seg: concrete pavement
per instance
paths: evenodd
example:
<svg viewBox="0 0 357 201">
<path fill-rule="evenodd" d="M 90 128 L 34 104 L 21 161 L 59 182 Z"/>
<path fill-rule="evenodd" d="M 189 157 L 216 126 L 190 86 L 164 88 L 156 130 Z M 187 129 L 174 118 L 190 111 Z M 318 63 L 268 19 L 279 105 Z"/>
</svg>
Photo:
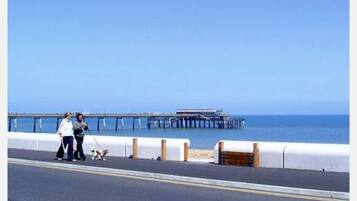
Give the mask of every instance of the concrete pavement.
<svg viewBox="0 0 357 201">
<path fill-rule="evenodd" d="M 40 201 L 44 200 L 59 201 L 83 200 L 90 201 L 106 200 L 141 201 L 155 201 L 159 200 L 168 201 L 195 201 L 199 200 L 212 201 L 229 200 L 252 201 L 260 200 L 271 201 L 301 201 L 297 199 L 249 193 L 206 188 L 198 187 L 141 180 L 107 176 L 86 173 L 27 166 L 13 164 L 9 164 L 9 180 L 8 178 L 9 187 L 8 196 L 10 201 Z"/>
<path fill-rule="evenodd" d="M 140 171 L 165 174 L 184 176 L 201 178 L 221 180 L 253 183 L 271 185 L 290 187 L 310 189 L 324 190 L 345 192 L 349 192 L 349 174 L 347 173 L 326 172 L 316 171 L 268 168 L 257 168 L 230 166 L 224 166 L 212 164 L 207 164 L 187 162 L 158 161 L 152 160 L 134 160 L 126 158 L 108 157 L 106 161 L 93 161 L 89 160 L 76 162 L 56 161 L 54 152 L 33 151 L 14 149 L 9 149 L 8 154 L 9 158 L 18 158 L 32 160 L 62 163 L 70 163 L 80 165 L 114 168 L 128 170 Z"/>
</svg>

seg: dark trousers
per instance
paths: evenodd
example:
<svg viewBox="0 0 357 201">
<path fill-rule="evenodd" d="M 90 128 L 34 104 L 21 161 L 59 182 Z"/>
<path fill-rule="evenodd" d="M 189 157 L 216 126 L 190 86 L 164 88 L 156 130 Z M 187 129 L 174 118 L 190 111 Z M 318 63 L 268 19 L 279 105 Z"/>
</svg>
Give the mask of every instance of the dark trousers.
<svg viewBox="0 0 357 201">
<path fill-rule="evenodd" d="M 85 160 L 86 158 L 85 154 L 84 153 L 82 143 L 83 145 L 84 137 L 80 137 L 76 136 L 75 138 L 77 143 L 77 149 L 74 153 L 74 157 L 75 159 L 79 159 Z M 80 158 L 78 156 L 79 153 Z"/>
<path fill-rule="evenodd" d="M 59 158 L 63 158 L 64 154 L 64 150 L 68 145 L 67 156 L 67 160 L 72 161 L 73 159 L 73 136 L 64 136 L 63 139 L 63 145 L 62 142 L 58 150 L 56 155 L 58 159 Z M 63 146 L 64 144 L 64 147 Z"/>
</svg>

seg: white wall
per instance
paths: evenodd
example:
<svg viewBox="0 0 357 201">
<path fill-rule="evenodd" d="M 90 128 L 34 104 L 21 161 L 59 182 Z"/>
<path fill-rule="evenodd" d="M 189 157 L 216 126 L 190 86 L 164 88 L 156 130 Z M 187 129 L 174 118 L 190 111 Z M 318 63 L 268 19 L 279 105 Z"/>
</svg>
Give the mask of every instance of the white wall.
<svg viewBox="0 0 357 201">
<path fill-rule="evenodd" d="M 184 161 L 184 142 L 190 144 L 190 140 L 186 139 L 161 138 L 152 138 L 138 137 L 138 158 L 149 159 L 157 159 L 158 156 L 161 156 L 161 140 L 166 139 L 167 155 L 167 160 Z M 8 147 L 11 148 L 47 151 L 57 151 L 60 145 L 60 139 L 57 134 L 43 133 L 32 133 L 10 132 L 8 134 Z M 95 142 L 95 139 L 101 147 L 101 148 L 110 150 L 108 156 L 129 157 L 132 153 L 132 141 L 134 137 L 101 136 L 96 136 L 86 135 L 83 144 L 85 154 L 91 154 L 91 147 L 99 148 Z"/>
<path fill-rule="evenodd" d="M 306 144 L 296 143 L 292 143 L 287 146 L 284 154 L 285 158 L 285 168 L 302 169 L 309 169 L 329 171 L 344 172 L 349 172 L 349 145 L 333 144 L 312 144 L 304 143 Z"/>
<path fill-rule="evenodd" d="M 259 143 L 260 159 L 260 167 L 287 168 L 296 169 L 319 170 L 341 172 L 349 172 L 349 145 L 343 144 L 324 144 L 302 143 L 271 142 L 270 142 L 255 142 Z M 234 141 L 222 140 L 224 143 L 223 151 L 253 152 L 253 141 Z M 214 162 L 218 164 L 218 142 L 215 146 Z"/>
</svg>

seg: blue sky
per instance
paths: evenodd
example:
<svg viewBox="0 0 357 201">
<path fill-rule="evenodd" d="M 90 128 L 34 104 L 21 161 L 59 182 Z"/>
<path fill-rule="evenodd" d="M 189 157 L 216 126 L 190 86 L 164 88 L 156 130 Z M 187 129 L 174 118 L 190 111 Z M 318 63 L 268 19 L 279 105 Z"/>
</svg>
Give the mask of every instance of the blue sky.
<svg viewBox="0 0 357 201">
<path fill-rule="evenodd" d="M 249 1 L 229 0 L 217 1 L 198 0 L 186 1 L 89 1 L 79 0 L 75 1 L 13 0 L 9 2 L 9 112 L 52 112 L 75 111 L 108 112 L 173 111 L 177 108 L 222 108 L 226 111 L 235 114 L 348 114 L 349 83 L 348 60 L 349 5 L 347 0 L 297 0 L 281 1 L 275 0 Z"/>
</svg>

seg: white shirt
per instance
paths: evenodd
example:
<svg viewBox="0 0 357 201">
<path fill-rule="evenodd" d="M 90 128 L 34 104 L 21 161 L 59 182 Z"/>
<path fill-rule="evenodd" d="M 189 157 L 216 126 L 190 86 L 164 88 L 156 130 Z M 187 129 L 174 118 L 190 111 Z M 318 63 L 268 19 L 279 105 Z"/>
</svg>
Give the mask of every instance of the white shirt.
<svg viewBox="0 0 357 201">
<path fill-rule="evenodd" d="M 74 136 L 73 131 L 73 125 L 71 121 L 72 120 L 67 120 L 65 117 L 61 122 L 59 127 L 57 131 L 58 134 L 62 134 L 62 136 Z"/>
</svg>

